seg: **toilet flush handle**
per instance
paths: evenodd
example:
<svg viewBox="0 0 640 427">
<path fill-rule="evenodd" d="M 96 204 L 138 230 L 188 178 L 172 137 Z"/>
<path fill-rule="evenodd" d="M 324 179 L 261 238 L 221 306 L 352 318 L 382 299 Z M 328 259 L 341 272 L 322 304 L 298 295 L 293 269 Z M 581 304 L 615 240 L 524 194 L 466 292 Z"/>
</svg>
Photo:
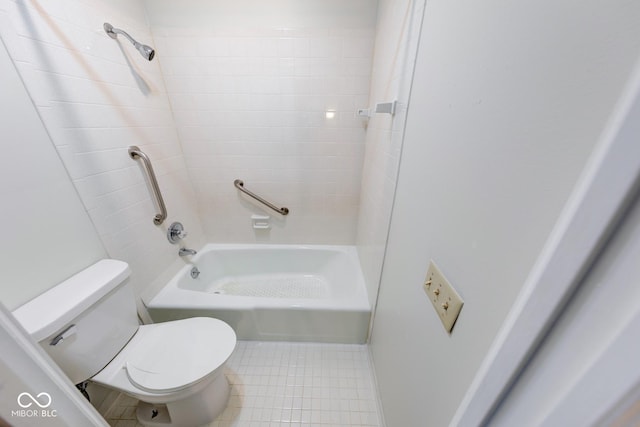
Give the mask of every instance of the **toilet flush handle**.
<svg viewBox="0 0 640 427">
<path fill-rule="evenodd" d="M 72 324 L 51 340 L 50 345 L 53 346 L 57 345 L 59 342 L 64 340 L 75 334 L 76 334 L 77 330 L 76 325 Z"/>
</svg>

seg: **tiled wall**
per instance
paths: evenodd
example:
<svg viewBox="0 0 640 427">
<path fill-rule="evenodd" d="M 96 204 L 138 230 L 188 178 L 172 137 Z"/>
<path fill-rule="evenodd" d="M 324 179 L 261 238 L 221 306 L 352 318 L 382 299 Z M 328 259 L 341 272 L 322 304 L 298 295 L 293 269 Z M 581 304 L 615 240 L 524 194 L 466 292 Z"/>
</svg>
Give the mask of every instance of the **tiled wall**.
<svg viewBox="0 0 640 427">
<path fill-rule="evenodd" d="M 145 3 L 189 173 L 197 195 L 198 206 L 208 240 L 218 242 L 254 242 L 330 244 L 355 244 L 366 123 L 355 115 L 356 108 L 367 106 L 375 26 L 376 0 L 355 0 L 346 7 L 343 2 L 277 0 L 268 4 L 255 0 L 217 2 L 152 0 Z M 279 205 L 290 208 L 290 214 L 284 217 L 259 205 L 239 193 L 232 184 L 235 178 L 243 179 L 246 187 Z M 272 216 L 272 228 L 268 231 L 252 229 L 251 214 L 266 214 Z"/>
<path fill-rule="evenodd" d="M 74 0 L 6 0 L 0 4 L 0 34 L 13 60 L 109 256 L 127 261 L 132 266 L 132 281 L 139 294 L 151 285 L 157 286 L 183 262 L 165 238 L 167 224 L 180 219 L 190 233 L 185 244 L 196 249 L 206 241 L 335 244 L 355 244 L 367 121 L 355 116 L 355 110 L 368 104 L 377 4 L 376 0 L 330 1 L 276 0 L 266 5 L 255 0 L 201 2 Z M 151 157 L 170 216 L 162 227 L 151 222 L 157 210 L 140 164 L 127 156 L 128 146 L 137 145 Z M 123 29 L 144 43 L 153 45 L 158 53 L 152 62 L 145 61 L 125 39 L 111 40 L 101 28 L 105 21 Z M 236 178 L 244 179 L 246 187 L 291 210 L 287 218 L 271 212 L 241 194 L 231 185 Z M 249 218 L 253 213 L 272 215 L 271 231 L 254 231 Z"/>
<path fill-rule="evenodd" d="M 21 1 L 4 0 L 0 5 L 0 34 L 41 116 L 55 146 L 104 244 L 109 256 L 127 261 L 131 265 L 133 286 L 140 292 L 170 265 L 179 263 L 176 247 L 169 244 L 165 238 L 166 226 L 173 220 L 181 220 L 191 233 L 188 243 L 198 247 L 203 241 L 201 227 L 195 208 L 195 198 L 188 177 L 158 61 L 146 62 L 125 39 L 111 40 L 101 28 L 105 21 L 124 29 L 144 43 L 153 44 L 147 25 L 144 7 L 140 1 L 60 0 L 43 0 Z M 169 219 L 160 227 L 151 222 L 156 210 L 139 163 L 128 158 L 127 149 L 130 145 L 139 145 L 151 158 L 169 211 Z"/>
<path fill-rule="evenodd" d="M 357 226 L 357 247 L 368 290 L 370 301 L 374 304 L 381 272 L 395 190 L 409 96 L 418 40 L 425 0 L 379 0 L 377 28 L 370 98 L 370 105 L 382 102 L 399 101 L 396 113 L 393 117 L 387 114 L 373 114 L 369 121 L 366 136 L 366 147 L 360 197 L 360 207 Z"/>
</svg>

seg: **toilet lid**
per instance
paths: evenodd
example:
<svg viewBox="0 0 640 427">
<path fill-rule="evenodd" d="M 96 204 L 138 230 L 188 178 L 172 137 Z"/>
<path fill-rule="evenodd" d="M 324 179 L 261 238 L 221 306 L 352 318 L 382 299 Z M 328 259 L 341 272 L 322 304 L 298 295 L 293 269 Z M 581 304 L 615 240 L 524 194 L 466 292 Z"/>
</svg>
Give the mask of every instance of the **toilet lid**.
<svg viewBox="0 0 640 427">
<path fill-rule="evenodd" d="M 225 363 L 235 348 L 236 336 L 232 328 L 221 320 L 209 318 L 192 318 L 152 325 L 155 327 L 139 330 L 144 334 L 129 354 L 125 366 L 129 380 L 138 388 L 151 392 L 171 392 L 187 387 L 203 378 Z"/>
</svg>

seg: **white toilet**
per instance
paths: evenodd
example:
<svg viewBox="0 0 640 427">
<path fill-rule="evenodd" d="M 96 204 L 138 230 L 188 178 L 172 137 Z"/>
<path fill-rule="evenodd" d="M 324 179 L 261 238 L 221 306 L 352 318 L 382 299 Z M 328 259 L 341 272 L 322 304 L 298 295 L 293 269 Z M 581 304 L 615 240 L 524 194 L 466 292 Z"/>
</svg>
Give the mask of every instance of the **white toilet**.
<svg viewBox="0 0 640 427">
<path fill-rule="evenodd" d="M 131 270 L 125 262 L 114 260 L 102 260 L 15 310 L 13 314 L 75 384 L 89 380 L 123 392 L 140 400 L 137 411 L 139 423 L 150 426 L 198 426 L 212 422 L 225 408 L 229 394 L 229 384 L 223 372 L 224 366 L 236 346 L 236 335 L 229 325 L 217 319 L 207 318 L 194 318 L 139 326 L 133 291 L 128 279 Z"/>
</svg>

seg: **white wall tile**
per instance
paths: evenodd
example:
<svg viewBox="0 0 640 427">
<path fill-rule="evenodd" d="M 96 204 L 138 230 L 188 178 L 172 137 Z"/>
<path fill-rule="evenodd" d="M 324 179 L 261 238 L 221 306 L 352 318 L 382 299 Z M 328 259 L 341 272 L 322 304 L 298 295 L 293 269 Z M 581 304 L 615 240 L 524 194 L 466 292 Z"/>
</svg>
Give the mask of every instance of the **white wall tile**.
<svg viewBox="0 0 640 427">
<path fill-rule="evenodd" d="M 384 114 L 375 114 L 369 119 L 366 134 L 366 149 L 363 169 L 358 222 L 357 243 L 360 260 L 372 305 L 377 292 L 385 249 L 398 170 L 406 112 L 406 108 L 399 108 L 394 117 Z M 408 102 L 421 20 L 421 7 L 415 6 L 419 13 L 412 14 L 412 5 L 424 2 L 380 0 L 378 8 L 378 19 L 370 94 L 370 103 L 359 107 L 373 107 L 376 103 L 397 100 L 406 106 Z M 348 67 L 352 75 L 352 84 L 361 85 L 369 81 L 367 58 L 361 58 L 359 51 L 372 48 L 367 38 L 356 37 L 345 43 L 345 55 L 349 57 Z"/>
<path fill-rule="evenodd" d="M 372 0 L 357 0 L 345 8 L 343 2 L 310 2 L 294 13 L 289 0 L 281 0 L 267 9 L 251 0 L 251 13 L 221 2 L 190 2 L 190 8 L 164 2 L 83 0 L 48 1 L 3 3 L 0 7 L 1 34 L 90 217 L 94 221 L 109 255 L 131 263 L 134 284 L 139 293 L 175 258 L 175 247 L 167 245 L 163 228 L 150 223 L 155 210 L 139 163 L 128 158 L 127 147 L 138 144 L 151 158 L 164 194 L 171 220 L 182 220 L 191 233 L 189 244 L 196 246 L 205 241 L 202 230 L 206 230 L 206 240 L 352 244 L 355 240 L 359 182 L 363 158 L 364 122 L 353 119 L 353 110 L 368 99 L 368 73 L 364 70 L 371 65 L 375 18 Z M 249 216 L 264 209 L 238 193 L 232 184 L 234 178 L 245 178 L 247 187 L 293 209 L 291 215 L 278 223 L 269 236 L 257 235 L 250 226 Z M 145 62 L 125 39 L 109 39 L 101 28 L 105 20 L 131 33 L 134 37 L 157 48 L 157 60 Z M 201 18 L 223 10 L 226 25 L 214 28 Z M 325 119 L 326 109 L 336 110 L 335 119 Z M 183 21 L 189 25 L 173 25 Z"/>
<path fill-rule="evenodd" d="M 174 4 L 152 1 L 146 3 L 154 36 L 163 50 L 158 59 L 162 69 L 170 70 L 165 78 L 189 173 L 193 177 L 200 211 L 209 240 L 235 242 L 268 241 L 272 242 L 354 244 L 358 197 L 364 150 L 349 150 L 349 156 L 343 158 L 344 145 L 364 147 L 364 122 L 353 117 L 356 106 L 369 95 L 369 75 L 364 69 L 371 66 L 374 24 L 370 1 L 359 1 L 346 8 L 342 2 L 307 2 L 298 12 L 319 16 L 302 18 L 294 14 L 287 1 L 274 2 L 267 10 L 257 0 L 243 0 L 248 9 L 244 14 L 233 14 L 234 7 L 218 2 L 207 3 L 191 1 Z M 267 209 L 238 194 L 232 183 L 235 178 L 243 179 L 248 189 L 291 209 L 291 213 L 267 234 L 255 234 L 248 217 Z M 226 13 L 225 25 L 216 26 L 214 35 L 206 18 L 216 19 Z M 197 47 L 199 66 L 191 61 L 193 46 Z M 336 110 L 335 119 L 326 119 L 326 109 Z M 279 25 L 270 25 L 276 15 Z M 344 45 L 350 46 L 345 55 Z"/>
<path fill-rule="evenodd" d="M 127 261 L 132 267 L 132 282 L 139 293 L 177 258 L 177 250 L 165 240 L 166 227 L 173 220 L 181 220 L 191 233 L 189 243 L 199 246 L 204 239 L 185 165 L 158 61 L 146 62 L 125 39 L 112 40 L 103 32 L 102 23 L 108 21 L 144 43 L 154 45 L 147 23 L 143 2 L 88 0 L 42 1 L 35 2 L 3 3 L 0 12 L 5 23 L 0 32 L 50 135 L 87 211 L 92 218 L 109 256 Z M 152 201 L 139 163 L 129 158 L 127 151 L 129 145 L 138 145 L 152 160 L 167 206 L 169 217 L 164 226 L 156 227 L 151 221 L 157 210 Z"/>
</svg>

